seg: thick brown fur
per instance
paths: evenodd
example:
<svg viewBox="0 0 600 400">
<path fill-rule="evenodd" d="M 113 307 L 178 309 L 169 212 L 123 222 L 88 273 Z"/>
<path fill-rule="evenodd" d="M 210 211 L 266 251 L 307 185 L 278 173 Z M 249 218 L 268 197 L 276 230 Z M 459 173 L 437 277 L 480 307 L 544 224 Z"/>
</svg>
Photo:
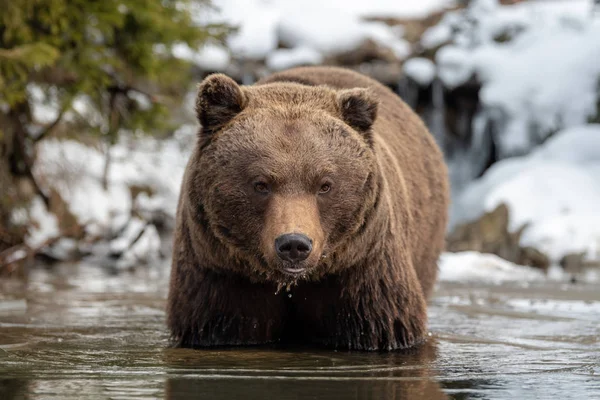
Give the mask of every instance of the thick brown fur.
<svg viewBox="0 0 600 400">
<path fill-rule="evenodd" d="M 447 171 L 441 152 L 419 117 L 394 93 L 375 81 L 350 70 L 328 67 L 303 67 L 277 73 L 251 86 L 240 86 L 222 74 L 211 75 L 198 87 L 197 114 L 202 127 L 185 175 L 178 208 L 168 307 L 168 326 L 177 345 L 189 347 L 297 342 L 322 345 L 340 349 L 389 350 L 409 347 L 423 340 L 426 333 L 426 301 L 436 280 L 438 256 L 442 250 L 447 219 L 448 195 Z M 286 273 L 290 265 L 278 258 L 273 245 L 276 236 L 287 233 L 301 233 L 312 239 L 313 247 L 309 257 L 296 265 L 303 273 Z"/>
</svg>

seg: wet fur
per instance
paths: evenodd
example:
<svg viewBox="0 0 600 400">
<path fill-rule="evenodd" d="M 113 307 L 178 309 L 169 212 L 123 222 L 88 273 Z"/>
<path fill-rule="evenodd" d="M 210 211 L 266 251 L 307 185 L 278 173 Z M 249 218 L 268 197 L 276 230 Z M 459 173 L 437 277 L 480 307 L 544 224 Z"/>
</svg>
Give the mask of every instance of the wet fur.
<svg viewBox="0 0 600 400">
<path fill-rule="evenodd" d="M 423 339 L 426 333 L 426 302 L 437 276 L 437 259 L 443 247 L 448 201 L 447 171 L 438 147 L 417 115 L 391 91 L 373 80 L 348 70 L 325 67 L 307 67 L 294 69 L 275 74 L 252 86 L 235 89 L 224 76 L 210 77 L 200 85 L 197 106 L 198 117 L 203 126 L 184 178 L 178 209 L 168 306 L 168 324 L 176 345 L 190 347 L 261 344 L 275 342 L 309 343 L 342 349 L 371 350 L 390 350 L 410 347 Z M 354 168 L 361 177 L 349 176 L 365 197 L 344 196 L 315 222 L 315 231 L 322 229 L 326 238 L 318 266 L 300 278 L 287 280 L 273 271 L 252 237 L 266 234 L 259 223 L 241 218 L 247 199 L 242 195 L 232 209 L 220 210 L 219 189 L 231 197 L 236 186 L 219 185 L 197 171 L 222 163 L 224 169 L 234 157 L 245 157 L 236 149 L 249 144 L 230 140 L 225 144 L 231 149 L 213 156 L 210 147 L 233 118 L 249 113 L 257 129 L 277 115 L 282 122 L 281 129 L 302 129 L 286 122 L 299 116 L 314 115 L 316 129 L 333 129 L 319 123 L 333 117 L 343 121 L 349 128 L 336 133 L 341 151 L 354 155 L 355 163 L 344 168 Z M 356 216 L 339 222 L 327 218 L 335 214 Z M 229 225 L 228 214 L 235 215 L 238 221 Z M 266 136 L 275 128 L 264 126 Z M 282 284 L 290 290 L 278 290 Z M 323 160 L 309 160 L 316 164 Z"/>
</svg>

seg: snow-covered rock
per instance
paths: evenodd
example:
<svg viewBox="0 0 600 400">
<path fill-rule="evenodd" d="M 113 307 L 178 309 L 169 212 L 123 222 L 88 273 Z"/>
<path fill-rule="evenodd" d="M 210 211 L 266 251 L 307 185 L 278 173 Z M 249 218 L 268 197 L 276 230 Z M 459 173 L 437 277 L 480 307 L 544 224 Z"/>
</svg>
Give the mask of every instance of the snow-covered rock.
<svg viewBox="0 0 600 400">
<path fill-rule="evenodd" d="M 420 86 L 425 87 L 431 84 L 434 79 L 436 75 L 436 67 L 434 63 L 430 60 L 425 58 L 417 57 L 408 60 L 404 63 L 403 68 L 405 74 L 419 84 Z"/>
<path fill-rule="evenodd" d="M 51 189 L 58 192 L 79 225 L 85 228 L 85 235 L 90 238 L 109 238 L 119 231 L 127 232 L 126 226 L 132 226 L 130 222 L 133 210 L 137 212 L 148 221 L 174 220 L 181 182 L 186 164 L 195 139 L 195 127 L 184 125 L 175 134 L 173 138 L 162 140 L 147 138 L 136 139 L 125 135 L 117 145 L 110 148 L 111 158 L 107 187 L 103 188 L 102 181 L 106 157 L 104 152 L 76 141 L 49 139 L 40 142 L 37 147 L 37 158 L 33 173 L 42 188 L 49 193 Z M 16 223 L 32 221 L 26 243 L 31 247 L 35 247 L 52 238 L 60 236 L 59 226 L 55 216 L 47 211 L 41 199 L 34 199 L 29 210 L 17 210 L 13 217 Z M 121 253 L 129 247 L 116 241 L 112 250 Z M 135 200 L 131 197 L 134 186 L 143 189 Z M 137 229 L 138 235 L 142 229 Z"/>
<path fill-rule="evenodd" d="M 231 57 L 229 51 L 220 45 L 209 43 L 204 44 L 200 49 L 196 50 L 192 49 L 186 44 L 181 43 L 174 46 L 172 50 L 173 55 L 178 58 L 190 61 L 204 70 L 209 71 L 223 71 L 228 67 L 231 61 Z"/>
<path fill-rule="evenodd" d="M 521 245 L 535 247 L 549 256 L 553 262 L 558 262 L 562 256 L 571 253 L 585 252 L 589 259 L 600 260 L 600 176 L 600 124 L 592 124 L 565 130 L 556 134 L 528 156 L 511 158 L 496 163 L 479 179 L 473 182 L 456 198 L 452 207 L 451 226 L 472 220 L 504 203 L 508 206 L 510 213 L 510 228 L 514 231 L 527 224 L 521 239 Z"/>
<path fill-rule="evenodd" d="M 27 245 L 32 248 L 36 248 L 43 245 L 47 240 L 59 236 L 59 230 L 58 221 L 55 215 L 49 212 L 40 197 L 37 197 L 32 200 L 28 212 L 29 216 L 19 217 L 17 223 L 23 223 L 28 220 L 28 231 L 25 240 Z"/>
<path fill-rule="evenodd" d="M 118 237 L 111 241 L 109 246 L 111 254 L 119 255 L 123 253 L 130 248 L 133 243 L 141 236 L 144 231 L 146 227 L 146 222 L 138 218 L 132 218 Z"/>
<path fill-rule="evenodd" d="M 541 270 L 525 266 L 521 266 L 507 261 L 493 254 L 486 254 L 475 252 L 461 252 L 457 253 L 443 253 L 438 263 L 439 267 L 439 272 L 438 279 L 442 282 L 469 282 L 473 281 L 477 282 L 498 284 L 504 282 L 526 282 L 543 280 L 546 276 Z"/>
<path fill-rule="evenodd" d="M 147 224 L 143 229 L 135 240 L 126 250 L 116 262 L 116 268 L 129 268 L 144 264 L 152 264 L 159 260 L 161 256 L 161 242 L 159 234 L 155 226 L 151 224 Z"/>
<path fill-rule="evenodd" d="M 321 53 L 310 47 L 304 47 L 300 46 L 292 49 L 279 49 L 272 52 L 266 59 L 266 66 L 273 71 L 278 71 L 301 65 L 316 65 L 322 63 L 324 58 Z"/>
<path fill-rule="evenodd" d="M 326 57 L 353 50 L 369 39 L 390 50 L 401 60 L 411 52 L 408 43 L 402 39 L 399 30 L 379 22 L 367 21 L 368 17 L 422 18 L 434 12 L 443 10 L 456 4 L 453 0 L 412 0 L 408 1 L 378 0 L 363 2 L 349 2 L 341 0 L 309 0 L 300 2 L 288 0 L 249 0 L 242 2 L 231 0 L 214 0 L 212 10 L 205 7 L 193 7 L 194 19 L 198 24 L 213 23 L 225 23 L 238 29 L 228 37 L 227 44 L 234 56 L 239 59 L 260 60 L 266 59 L 270 69 L 278 70 L 297 65 L 316 64 Z M 202 67 L 200 60 L 221 60 L 225 57 L 215 53 L 211 53 L 202 58 L 194 54 L 189 48 L 177 49 L 178 56 L 194 61 Z M 216 62 L 211 65 L 211 70 L 216 70 L 215 66 L 226 68 L 225 62 Z M 285 44 L 288 49 L 277 49 L 280 43 Z"/>
<path fill-rule="evenodd" d="M 497 0 L 473 0 L 468 8 L 447 14 L 438 25 L 423 34 L 424 47 L 434 47 L 445 42 L 452 41 L 437 52 L 438 74 L 447 87 L 453 88 L 464 83 L 475 75 L 481 84 L 480 100 L 488 118 L 493 119 L 499 133 L 495 136 L 499 158 L 526 153 L 555 131 L 585 123 L 589 117 L 597 113 L 597 100 L 600 95 L 600 63 L 594 61 L 600 59 L 600 18 L 592 17 L 591 8 L 592 2 L 587 0 L 564 0 L 520 2 L 514 5 L 500 6 Z"/>
<path fill-rule="evenodd" d="M 438 75 L 447 88 L 454 88 L 464 83 L 473 76 L 474 72 L 473 66 L 470 60 L 470 54 L 469 50 L 453 45 L 449 45 L 440 49 L 436 54 L 436 63 L 438 67 Z"/>
</svg>

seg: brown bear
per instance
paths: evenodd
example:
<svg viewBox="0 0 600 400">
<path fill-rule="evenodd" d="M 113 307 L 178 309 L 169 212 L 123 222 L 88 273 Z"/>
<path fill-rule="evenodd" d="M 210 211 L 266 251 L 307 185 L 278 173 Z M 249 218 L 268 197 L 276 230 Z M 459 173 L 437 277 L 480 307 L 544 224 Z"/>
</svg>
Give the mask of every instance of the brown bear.
<svg viewBox="0 0 600 400">
<path fill-rule="evenodd" d="M 437 276 L 437 259 L 443 247 L 449 194 L 447 170 L 438 146 L 418 116 L 389 89 L 367 77 L 345 69 L 329 67 L 301 67 L 277 73 L 251 86 L 241 86 L 223 74 L 210 75 L 199 86 L 195 110 L 202 128 L 185 173 L 178 208 L 168 305 L 168 325 L 176 345 L 187 347 L 250 345 L 269 343 L 312 344 L 350 350 L 388 350 L 406 348 L 421 342 L 426 334 L 426 302 Z"/>
</svg>

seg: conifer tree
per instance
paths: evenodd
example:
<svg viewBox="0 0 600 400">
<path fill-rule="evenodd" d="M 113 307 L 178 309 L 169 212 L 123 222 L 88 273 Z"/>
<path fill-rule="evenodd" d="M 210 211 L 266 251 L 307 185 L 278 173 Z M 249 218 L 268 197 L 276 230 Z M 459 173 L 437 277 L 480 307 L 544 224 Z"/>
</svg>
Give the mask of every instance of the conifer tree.
<svg viewBox="0 0 600 400">
<path fill-rule="evenodd" d="M 63 122 L 65 115 L 71 115 L 70 123 L 78 123 L 78 134 L 97 134 L 108 142 L 115 143 L 119 131 L 124 128 L 154 131 L 164 125 L 164 115 L 170 100 L 178 98 L 190 81 L 189 64 L 172 56 L 171 47 L 182 42 L 196 49 L 210 37 L 223 37 L 227 28 L 223 26 L 198 26 L 192 19 L 191 7 L 208 7 L 207 1 L 178 0 L 0 0 L 0 250 L 20 239 L 11 228 L 11 210 L 36 192 L 48 201 L 46 194 L 38 187 L 32 174 L 34 143 L 43 139 Z M 33 95 L 36 90 L 46 99 L 59 107 L 53 120 L 40 124 L 32 111 Z M 73 106 L 76 101 L 85 103 L 96 112 L 97 118 L 77 114 Z"/>
</svg>

